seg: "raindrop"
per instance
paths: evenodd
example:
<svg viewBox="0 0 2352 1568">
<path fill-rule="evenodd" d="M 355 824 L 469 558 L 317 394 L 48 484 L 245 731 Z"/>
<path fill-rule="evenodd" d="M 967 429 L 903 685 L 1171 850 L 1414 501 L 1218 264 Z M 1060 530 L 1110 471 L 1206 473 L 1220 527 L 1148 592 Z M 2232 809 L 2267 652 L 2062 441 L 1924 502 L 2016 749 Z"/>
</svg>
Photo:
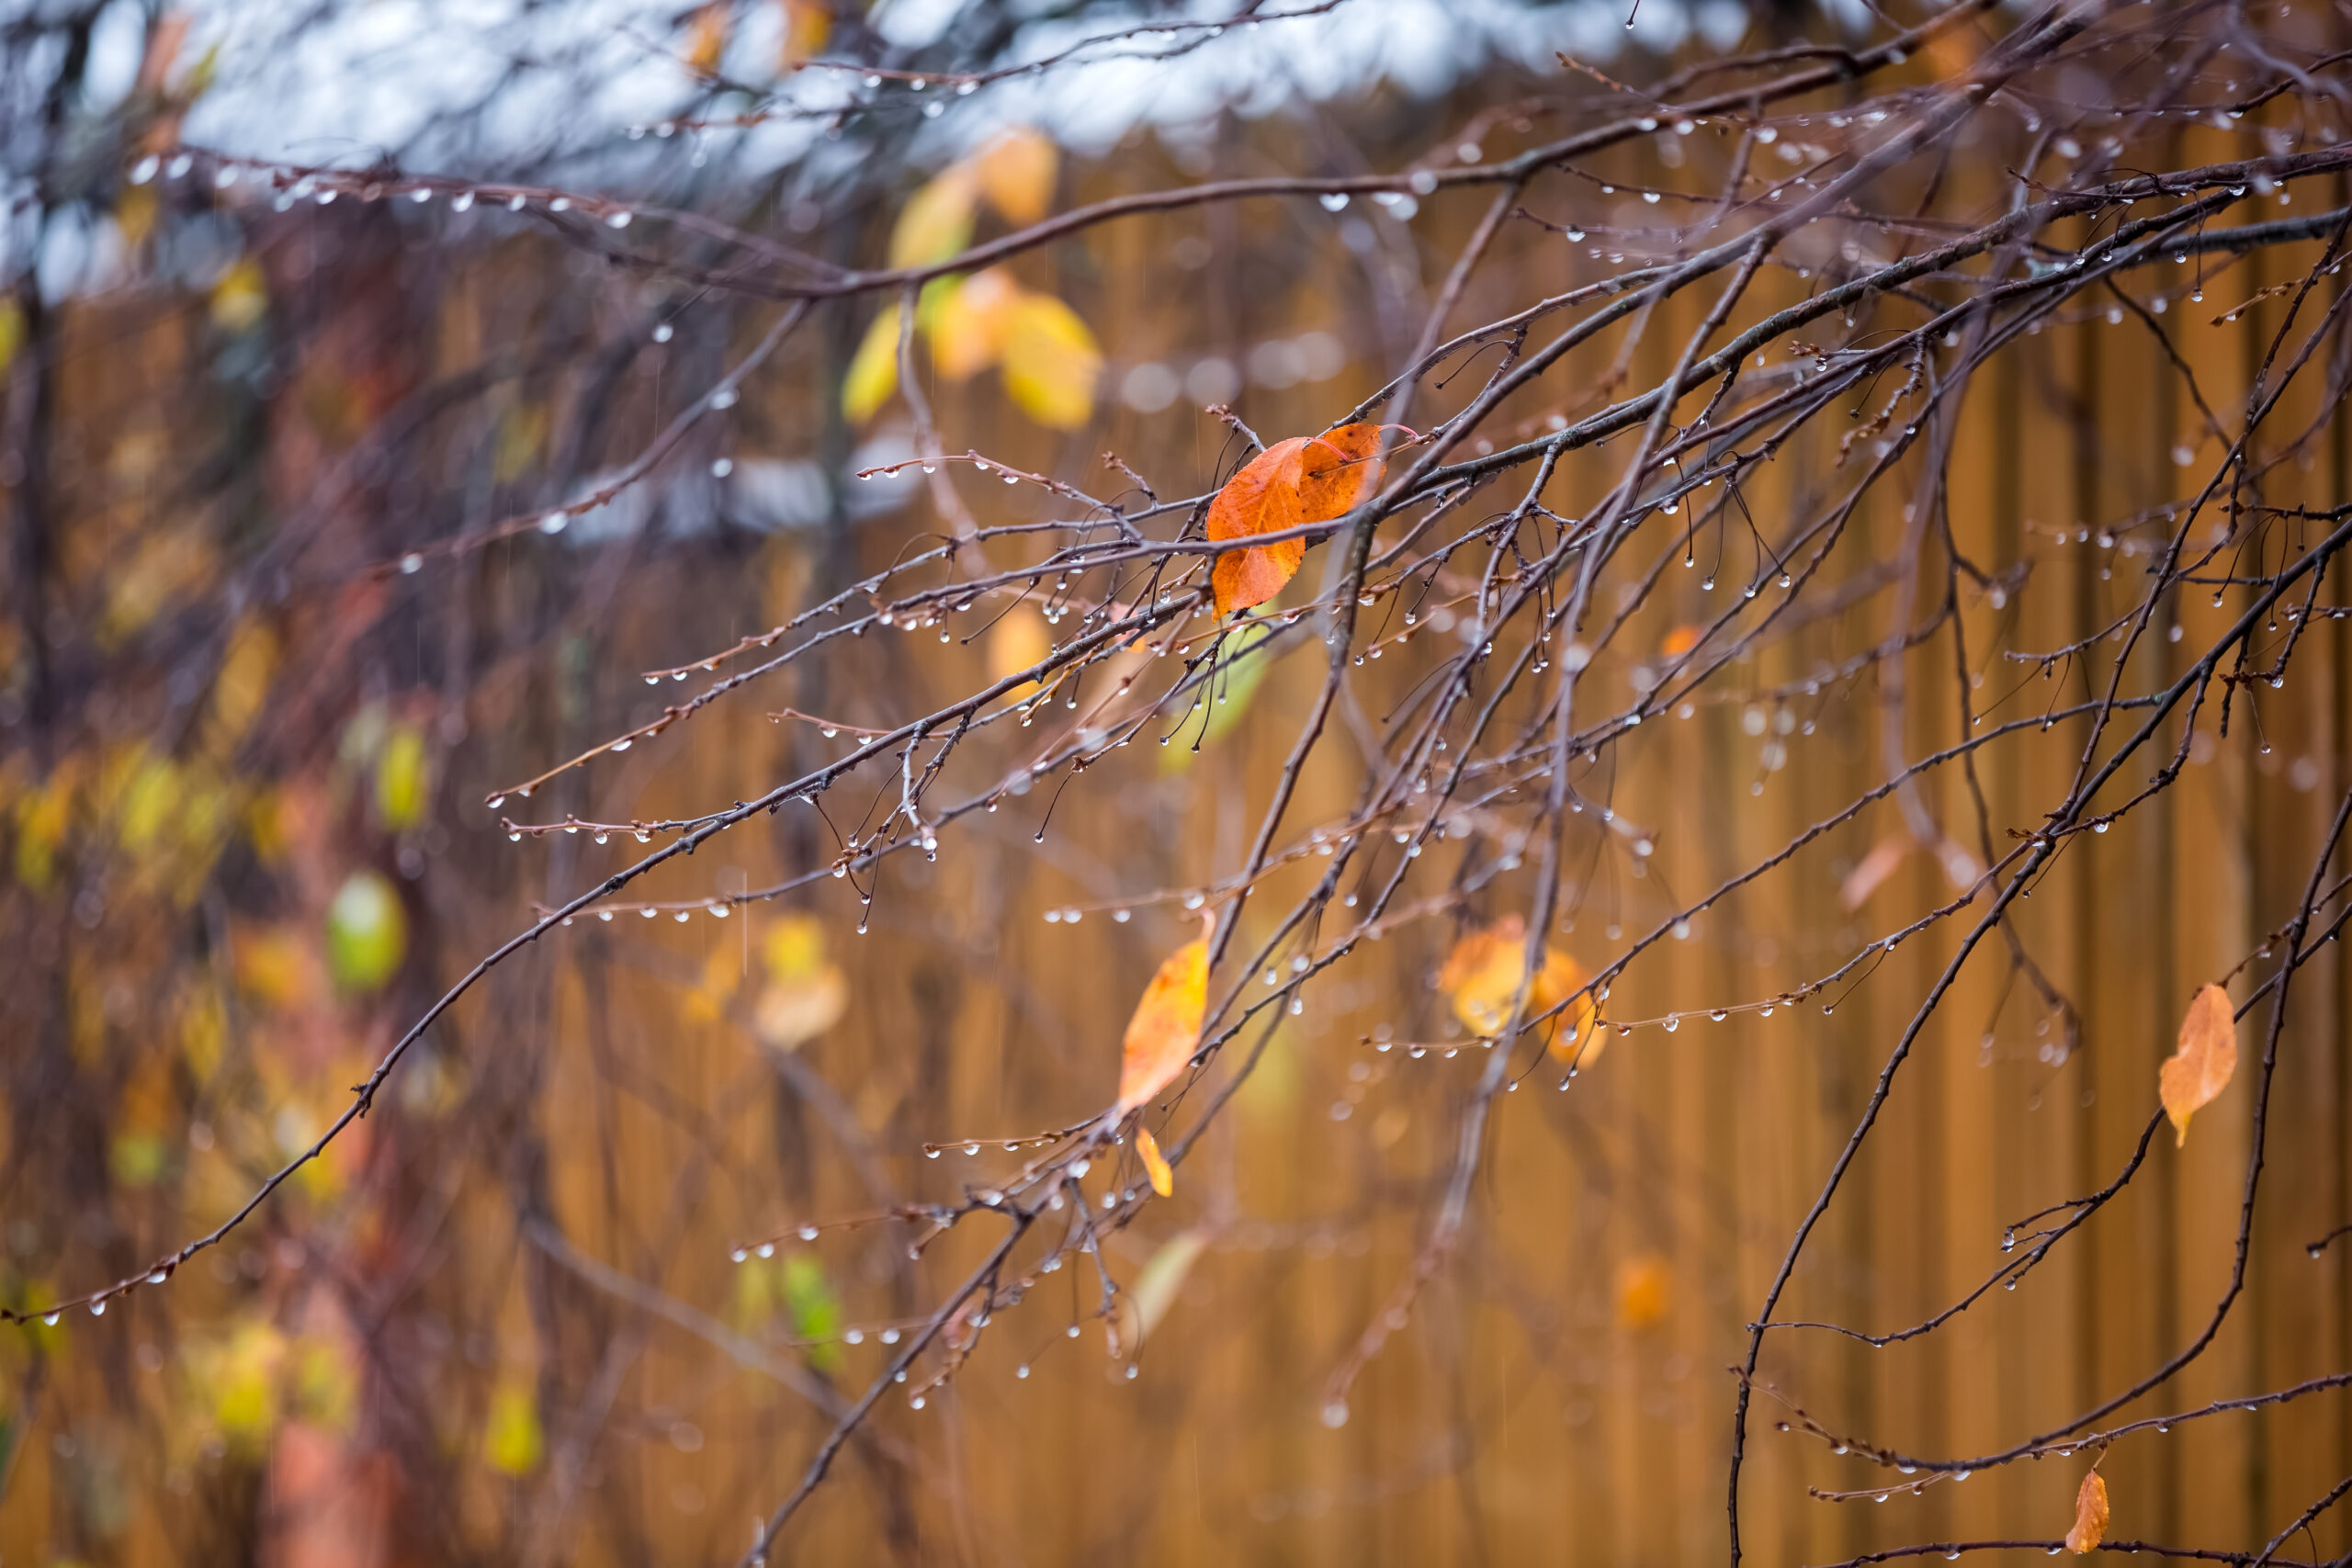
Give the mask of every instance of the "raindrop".
<svg viewBox="0 0 2352 1568">
<path fill-rule="evenodd" d="M 1327 211 L 1337 212 L 1344 209 L 1349 204 L 1350 198 L 1347 194 L 1335 192 L 1323 194 L 1318 198 L 1320 204 Z"/>
</svg>

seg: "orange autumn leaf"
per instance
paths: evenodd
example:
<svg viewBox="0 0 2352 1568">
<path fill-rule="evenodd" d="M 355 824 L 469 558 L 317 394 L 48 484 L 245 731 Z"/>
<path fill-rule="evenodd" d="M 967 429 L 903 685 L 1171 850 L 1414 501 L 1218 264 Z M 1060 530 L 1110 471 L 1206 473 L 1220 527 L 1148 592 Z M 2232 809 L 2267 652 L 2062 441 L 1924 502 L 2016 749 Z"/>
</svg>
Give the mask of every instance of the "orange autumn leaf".
<svg viewBox="0 0 2352 1568">
<path fill-rule="evenodd" d="M 1676 658 L 1688 653 L 1697 647 L 1702 637 L 1702 629 L 1696 626 L 1686 624 L 1674 626 L 1661 643 L 1661 653 L 1668 658 Z"/>
<path fill-rule="evenodd" d="M 1198 1044 L 1206 999 L 1207 950 L 1205 939 L 1186 943 L 1164 962 L 1146 989 L 1125 1031 L 1116 1115 L 1122 1117 L 1147 1103 L 1182 1071 Z"/>
<path fill-rule="evenodd" d="M 2220 986 L 2208 984 L 2195 996 L 2180 1026 L 2177 1052 L 2159 1066 L 2160 1099 L 2177 1131 L 2178 1144 L 2184 1145 L 2190 1116 L 2218 1097 L 2228 1085 L 2236 1066 L 2237 1051 L 2234 1016 L 2226 993 Z"/>
<path fill-rule="evenodd" d="M 2076 1554 L 2086 1554 L 2100 1545 L 2110 1517 L 2108 1491 L 2103 1479 L 2095 1469 L 2086 1474 L 2077 1494 L 2075 1523 L 2065 1538 L 2066 1549 Z"/>
<path fill-rule="evenodd" d="M 1160 1150 L 1156 1139 L 1147 1127 L 1136 1130 L 1136 1149 L 1155 1193 L 1163 1198 L 1172 1196 L 1172 1169 Z"/>
<path fill-rule="evenodd" d="M 1438 987 L 1450 998 L 1456 1018 L 1479 1035 L 1493 1036 L 1505 1028 L 1525 964 L 1525 924 L 1516 912 L 1485 929 L 1465 933 L 1454 945 L 1438 974 Z M 1547 942 L 1543 964 L 1530 987 L 1524 1015 L 1532 1019 L 1563 1004 L 1584 984 L 1585 976 L 1572 959 Z M 1595 1029 L 1595 1010 L 1589 997 L 1579 997 L 1564 1015 L 1567 1028 L 1555 1027 L 1549 1048 L 1555 1059 L 1577 1060 L 1581 1047 L 1583 1062 L 1589 1063 L 1600 1054 L 1606 1032 Z"/>
<path fill-rule="evenodd" d="M 1238 472 L 1213 500 L 1205 524 L 1212 543 L 1250 537 L 1341 517 L 1377 483 L 1381 466 L 1376 458 L 1382 427 L 1357 422 L 1313 437 L 1295 437 L 1272 445 Z M 1306 540 L 1293 538 L 1218 556 L 1211 577 L 1218 615 L 1261 603 L 1281 591 L 1303 562 Z"/>
</svg>

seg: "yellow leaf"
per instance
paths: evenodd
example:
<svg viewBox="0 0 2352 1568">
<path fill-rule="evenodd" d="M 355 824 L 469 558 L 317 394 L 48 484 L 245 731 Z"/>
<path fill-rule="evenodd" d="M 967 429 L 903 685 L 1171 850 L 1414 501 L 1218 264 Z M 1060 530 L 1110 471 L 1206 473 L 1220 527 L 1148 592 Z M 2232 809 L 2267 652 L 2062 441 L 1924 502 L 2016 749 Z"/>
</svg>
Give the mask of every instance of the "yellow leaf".
<svg viewBox="0 0 2352 1568">
<path fill-rule="evenodd" d="M 1015 127 L 1000 135 L 974 159 L 978 181 L 988 201 L 1009 221 L 1020 226 L 1035 223 L 1049 211 L 1057 175 L 1058 153 L 1051 140 L 1033 127 Z"/>
<path fill-rule="evenodd" d="M 1079 429 L 1090 420 L 1103 357 L 1089 327 L 1067 304 L 1050 295 L 1022 293 L 1012 301 L 1004 328 L 1002 378 L 1007 393 L 1024 413 L 1040 424 L 1057 429 Z"/>
<path fill-rule="evenodd" d="M 820 0 L 782 0 L 784 36 L 779 51 L 779 71 L 793 70 L 820 53 L 829 39 L 831 21 L 831 6 Z"/>
<path fill-rule="evenodd" d="M 1172 1169 L 1160 1150 L 1156 1139 L 1148 1128 L 1138 1127 L 1136 1131 L 1136 1149 L 1154 1191 L 1162 1198 L 1172 1196 Z"/>
<path fill-rule="evenodd" d="M 1377 480 L 1380 466 L 1374 459 L 1382 427 L 1366 422 L 1344 425 L 1317 437 L 1295 437 L 1273 444 L 1235 474 L 1213 500 L 1206 522 L 1207 538 L 1219 542 L 1274 533 L 1344 515 Z M 1291 580 L 1303 561 L 1306 541 L 1295 538 L 1219 555 L 1211 576 L 1219 616 L 1270 600 Z"/>
<path fill-rule="evenodd" d="M 2095 1469 L 2086 1474 L 2077 1494 L 2075 1521 L 2065 1539 L 2065 1546 L 2075 1554 L 2086 1554 L 2100 1545 L 2110 1517 L 2109 1495 L 2104 1480 Z"/>
<path fill-rule="evenodd" d="M 775 919 L 761 941 L 762 959 L 770 977 L 777 982 L 796 983 L 810 979 L 827 967 L 822 922 L 808 913 L 790 913 Z"/>
<path fill-rule="evenodd" d="M 1449 996 L 1455 1014 L 1464 1025 L 1480 1035 L 1494 1036 L 1504 1028 L 1525 966 L 1525 928 L 1522 917 L 1512 913 L 1487 929 L 1464 933 L 1449 953 L 1438 975 L 1438 987 Z M 1562 1005 L 1584 984 L 1585 976 L 1572 959 L 1547 942 L 1542 965 L 1529 989 L 1524 1017 L 1534 1018 Z M 1600 1055 L 1607 1035 L 1596 1027 L 1596 1010 L 1589 997 L 1578 997 L 1563 1016 L 1568 1026 L 1563 1031 L 1555 1021 L 1548 1048 L 1555 1058 L 1588 1065 Z"/>
<path fill-rule="evenodd" d="M 535 462 L 544 442 L 549 421 L 548 410 L 544 404 L 511 405 L 501 417 L 492 456 L 492 479 L 499 483 L 508 483 L 525 474 Z"/>
<path fill-rule="evenodd" d="M 232 333 L 244 332 L 258 322 L 268 307 L 267 287 L 260 266 L 251 256 L 243 256 L 227 269 L 210 289 L 209 306 L 211 319 L 222 331 Z"/>
<path fill-rule="evenodd" d="M 895 303 L 885 308 L 869 327 L 854 355 L 844 378 L 841 395 L 843 416 L 854 424 L 864 424 L 897 389 L 900 307 Z"/>
<path fill-rule="evenodd" d="M 969 243 L 975 197 L 974 175 L 962 165 L 954 165 L 935 176 L 910 198 L 893 227 L 888 252 L 888 265 L 894 268 L 922 267 L 941 263 L 961 253 Z"/>
<path fill-rule="evenodd" d="M 1122 1072 L 1116 1112 L 1121 1117 L 1147 1103 L 1182 1071 L 1198 1044 L 1205 1006 L 1207 952 L 1205 940 L 1194 940 L 1164 961 L 1145 991 L 1127 1027 L 1124 1040 Z"/>
<path fill-rule="evenodd" d="M 21 308 L 14 298 L 0 299 L 0 372 L 6 371 L 21 347 L 25 333 L 25 318 Z"/>
<path fill-rule="evenodd" d="M 2198 992 L 2184 1017 L 2175 1055 L 2161 1064 L 2159 1075 L 2160 1099 L 2177 1131 L 2178 1144 L 2184 1145 L 2190 1116 L 2220 1095 L 2232 1078 L 2237 1060 L 2235 1021 L 2227 995 L 2220 986 L 2208 984 Z"/>
<path fill-rule="evenodd" d="M 422 824 L 429 792 L 429 773 L 425 742 L 422 731 L 411 725 L 397 725 L 388 734 L 376 765 L 375 795 L 378 815 L 385 827 L 394 832 L 404 832 Z"/>
<path fill-rule="evenodd" d="M 952 284 L 923 323 L 928 333 L 933 367 L 943 378 L 960 382 L 996 363 L 1003 353 L 1006 334 L 1022 291 L 1001 268 L 990 268 Z"/>
<path fill-rule="evenodd" d="M 1670 1274 L 1666 1260 L 1653 1253 L 1622 1261 L 1615 1271 L 1615 1314 L 1618 1324 L 1627 1330 L 1637 1331 L 1650 1327 L 1666 1317 L 1670 1303 Z"/>
<path fill-rule="evenodd" d="M 511 1382 L 499 1387 L 492 1395 L 484 1434 L 483 1455 L 486 1463 L 502 1473 L 520 1477 L 537 1468 L 544 1441 L 536 1404 L 529 1387 Z"/>
</svg>

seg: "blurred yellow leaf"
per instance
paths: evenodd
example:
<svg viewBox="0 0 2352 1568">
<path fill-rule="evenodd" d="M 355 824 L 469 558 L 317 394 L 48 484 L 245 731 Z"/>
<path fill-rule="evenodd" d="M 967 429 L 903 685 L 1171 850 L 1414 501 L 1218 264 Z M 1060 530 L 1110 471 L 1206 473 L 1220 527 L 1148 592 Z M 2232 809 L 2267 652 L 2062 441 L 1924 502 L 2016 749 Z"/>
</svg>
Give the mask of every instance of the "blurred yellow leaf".
<svg viewBox="0 0 2352 1568">
<path fill-rule="evenodd" d="M 546 437 L 549 418 L 548 408 L 543 404 L 521 404 L 508 407 L 500 418 L 492 466 L 493 481 L 502 484 L 509 483 L 527 472 L 536 460 Z"/>
<path fill-rule="evenodd" d="M 1156 1139 L 1148 1128 L 1138 1127 L 1136 1131 L 1136 1149 L 1154 1191 L 1162 1198 L 1172 1196 L 1172 1169 L 1160 1150 Z"/>
<path fill-rule="evenodd" d="M 826 952 L 822 923 L 816 916 L 795 912 L 777 918 L 769 927 L 761 942 L 762 961 L 771 979 L 792 983 L 812 977 L 825 967 Z"/>
<path fill-rule="evenodd" d="M 208 304 L 212 321 L 224 332 L 232 333 L 245 332 L 256 324 L 266 311 L 268 299 L 266 278 L 257 262 L 249 255 L 242 257 L 226 269 L 211 288 Z"/>
<path fill-rule="evenodd" d="M 13 297 L 0 299 L 0 373 L 6 370 L 21 347 L 25 333 L 25 320 L 21 308 Z"/>
<path fill-rule="evenodd" d="M 531 1389 L 520 1383 L 509 1382 L 493 1390 L 483 1438 L 483 1459 L 491 1468 L 508 1476 L 521 1477 L 537 1468 L 543 1450 L 542 1429 Z"/>
<path fill-rule="evenodd" d="M 41 785 L 28 791 L 17 801 L 15 870 L 18 882 L 35 893 L 48 892 L 56 874 L 55 858 L 72 821 L 82 771 L 71 759 L 60 764 Z"/>
<path fill-rule="evenodd" d="M 213 1425 L 231 1444 L 249 1451 L 260 1448 L 275 1427 L 278 1416 L 278 1371 L 286 1351 L 283 1336 L 267 1322 L 251 1321 L 241 1324 L 225 1342 L 190 1348 L 191 1366 Z"/>
<path fill-rule="evenodd" d="M 1650 1327 L 1665 1317 L 1670 1305 L 1670 1273 L 1665 1259 L 1652 1253 L 1622 1261 L 1615 1271 L 1615 1318 L 1622 1328 L 1637 1331 Z"/>
<path fill-rule="evenodd" d="M 968 244 L 973 219 L 975 179 L 964 165 L 954 165 L 933 177 L 910 197 L 895 222 L 888 247 L 888 265 L 894 268 L 922 267 L 943 262 L 961 253 Z"/>
<path fill-rule="evenodd" d="M 1205 940 L 1196 940 L 1184 945 L 1165 960 L 1149 983 L 1128 1024 L 1124 1040 L 1122 1074 L 1116 1111 L 1122 1116 L 1147 1103 L 1182 1071 L 1198 1044 L 1205 1004 L 1207 954 Z"/>
<path fill-rule="evenodd" d="M 1457 1019 L 1479 1035 L 1494 1036 L 1508 1025 L 1510 1008 L 1525 968 L 1525 924 L 1515 912 L 1486 929 L 1464 933 L 1448 955 L 1438 976 L 1438 987 L 1449 996 Z M 1584 983 L 1584 976 L 1572 959 L 1546 942 L 1543 965 L 1529 988 L 1524 1016 L 1532 1019 L 1561 1005 Z M 1567 1028 L 1554 1024 L 1549 1048 L 1555 1058 L 1589 1064 L 1601 1053 L 1606 1032 L 1595 1029 L 1595 1010 L 1589 998 L 1581 996 L 1564 1016 Z"/>
<path fill-rule="evenodd" d="M 170 818 L 179 786 L 178 771 L 168 757 L 143 755 L 123 791 L 117 811 L 119 839 L 124 848 L 134 854 L 149 849 Z"/>
<path fill-rule="evenodd" d="M 1120 1339 L 1133 1345 L 1147 1339 L 1165 1317 L 1193 1268 L 1206 1248 L 1211 1235 L 1204 1229 L 1183 1231 L 1162 1245 L 1140 1270 L 1120 1299 Z"/>
<path fill-rule="evenodd" d="M 179 1015 L 180 1049 L 190 1074 L 199 1087 L 208 1082 L 218 1066 L 228 1030 L 225 1008 L 217 990 L 209 984 L 193 987 L 184 999 Z"/>
<path fill-rule="evenodd" d="M 128 1188 L 149 1186 L 164 1174 L 169 1163 L 169 1152 L 162 1138 L 152 1132 L 131 1131 L 116 1134 L 108 1149 L 108 1164 L 116 1180 Z"/>
<path fill-rule="evenodd" d="M 1103 357 L 1089 327 L 1069 306 L 1052 296 L 1022 292 L 1008 311 L 1002 348 L 1002 378 L 1007 392 L 1017 406 L 1035 423 L 1057 429 L 1080 429 L 1090 420 Z"/>
<path fill-rule="evenodd" d="M 832 19 L 830 6 L 821 0 L 780 0 L 783 16 L 783 37 L 779 52 L 779 71 L 789 71 L 818 56 L 828 40 Z"/>
<path fill-rule="evenodd" d="M 153 231 L 159 208 L 155 186 L 150 185 L 124 188 L 117 197 L 114 214 L 116 225 L 127 248 L 135 251 Z"/>
<path fill-rule="evenodd" d="M 378 818 L 389 830 L 398 833 L 415 828 L 423 822 L 429 792 L 429 775 L 426 744 L 422 731 L 413 725 L 395 725 L 388 733 L 378 757 L 373 784 Z"/>
<path fill-rule="evenodd" d="M 356 1348 L 316 1337 L 302 1341 L 297 1357 L 294 1387 L 295 1404 L 306 1418 L 337 1434 L 350 1432 L 356 1419 L 358 1391 L 356 1366 Z"/>
<path fill-rule="evenodd" d="M 239 626 L 232 635 L 214 682 L 207 748 L 217 756 L 225 755 L 243 735 L 262 709 L 276 672 L 279 653 L 277 637 L 268 626 L 251 619 Z"/>
<path fill-rule="evenodd" d="M 843 378 L 841 405 L 845 418 L 854 424 L 863 424 L 872 417 L 898 388 L 900 307 L 895 303 L 884 308 L 872 322 L 855 352 Z"/>
<path fill-rule="evenodd" d="M 349 875 L 335 894 L 327 910 L 327 959 L 329 972 L 341 990 L 364 995 L 379 988 L 397 972 L 406 953 L 406 915 L 398 892 L 380 873 L 364 869 Z"/>
<path fill-rule="evenodd" d="M 2076 1554 L 2086 1554 L 2099 1547 L 2110 1517 L 2109 1499 L 2104 1480 L 2095 1468 L 2086 1474 L 2077 1493 L 2075 1521 L 2065 1539 L 2066 1549 Z"/>
<path fill-rule="evenodd" d="M 1002 268 L 990 268 L 956 282 L 941 299 L 926 325 L 933 362 L 940 376 L 951 381 L 961 381 L 996 363 L 1003 352 L 1006 335 L 1022 291 Z"/>
<path fill-rule="evenodd" d="M 2229 1085 L 2237 1061 L 2236 1025 L 2227 993 L 2220 986 L 2209 984 L 2199 989 L 2188 1010 L 2178 1032 L 2177 1052 L 2159 1066 L 2160 1100 L 2176 1128 L 2178 1145 L 2184 1145 L 2190 1116 L 2220 1095 Z"/>
<path fill-rule="evenodd" d="M 1031 225 L 1043 218 L 1050 209 L 1058 170 L 1058 153 L 1051 140 L 1033 127 L 1015 127 L 996 137 L 974 160 L 977 176 L 989 202 L 1009 221 L 1016 225 Z"/>
</svg>

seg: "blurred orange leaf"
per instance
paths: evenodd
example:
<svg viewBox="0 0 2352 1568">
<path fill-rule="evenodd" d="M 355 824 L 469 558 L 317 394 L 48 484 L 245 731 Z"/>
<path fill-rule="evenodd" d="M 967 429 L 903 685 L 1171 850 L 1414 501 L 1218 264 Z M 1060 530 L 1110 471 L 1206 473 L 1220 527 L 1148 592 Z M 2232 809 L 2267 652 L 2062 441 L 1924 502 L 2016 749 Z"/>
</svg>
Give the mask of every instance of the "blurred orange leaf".
<svg viewBox="0 0 2352 1568">
<path fill-rule="evenodd" d="M 1438 987 L 1448 995 L 1458 1020 L 1480 1035 L 1496 1035 L 1508 1024 L 1510 1009 L 1525 969 L 1525 924 L 1516 912 L 1485 929 L 1465 933 L 1449 953 L 1438 976 Z M 1534 1017 L 1559 1006 L 1583 985 L 1585 976 L 1572 959 L 1547 942 L 1543 964 L 1530 987 L 1525 1016 Z M 1606 1033 L 1595 1029 L 1595 1010 L 1590 998 L 1579 998 L 1565 1015 L 1569 1027 L 1555 1030 L 1549 1050 L 1559 1060 L 1577 1060 L 1580 1046 L 1586 1064 L 1599 1056 Z"/>
<path fill-rule="evenodd" d="M 1358 422 L 1314 437 L 1293 437 L 1266 448 L 1227 481 L 1212 502 L 1205 525 L 1212 543 L 1250 537 L 1336 518 L 1349 511 L 1377 479 L 1380 425 Z M 1306 540 L 1289 539 L 1218 556 L 1211 577 L 1218 615 L 1270 600 L 1292 579 L 1304 558 Z"/>
<path fill-rule="evenodd" d="M 1017 292 L 1006 311 L 1002 328 L 1002 378 L 1006 391 L 1022 412 L 1037 423 L 1058 429 L 1080 429 L 1091 417 L 1095 389 L 1102 370 L 1102 355 L 1091 329 L 1067 304 L 1050 295 Z"/>
<path fill-rule="evenodd" d="M 1154 1191 L 1162 1198 L 1172 1196 L 1172 1169 L 1160 1150 L 1156 1139 L 1147 1127 L 1136 1130 L 1136 1148 Z"/>
<path fill-rule="evenodd" d="M 1666 1260 L 1653 1253 L 1622 1261 L 1615 1273 L 1615 1316 L 1622 1328 L 1637 1331 L 1651 1326 L 1667 1316 L 1670 1300 L 1670 1274 Z"/>
<path fill-rule="evenodd" d="M 1896 871 L 1917 841 L 1907 833 L 1897 833 L 1884 838 L 1872 847 L 1840 886 L 1840 899 L 1846 909 L 1858 909 Z"/>
<path fill-rule="evenodd" d="M 1148 985 L 1125 1031 L 1116 1115 L 1123 1116 L 1147 1103 L 1182 1071 L 1198 1043 L 1205 1005 L 1208 952 L 1204 939 L 1186 943 L 1164 962 Z"/>
<path fill-rule="evenodd" d="M 926 266 L 950 258 L 967 248 L 972 226 L 975 187 L 973 175 L 961 165 L 955 165 L 936 175 L 909 198 L 893 227 L 888 252 L 888 265 L 894 268 Z"/>
<path fill-rule="evenodd" d="M 953 284 L 923 323 L 928 333 L 933 366 L 941 377 L 952 381 L 961 381 L 996 363 L 1002 355 L 1008 330 L 1022 292 L 1004 270 L 992 267 Z"/>
<path fill-rule="evenodd" d="M 2178 1144 L 2184 1145 L 2190 1115 L 2216 1099 L 2228 1085 L 2236 1066 L 2237 1050 L 2234 1016 L 2225 990 L 2211 983 L 2200 989 L 2191 1002 L 2180 1028 L 2177 1052 L 2159 1066 L 2160 1099 L 2177 1131 Z"/>
<path fill-rule="evenodd" d="M 688 66 L 702 75 L 715 74 L 718 68 L 728 38 L 730 7 L 727 0 L 709 0 L 694 13 L 684 57 Z"/>
<path fill-rule="evenodd" d="M 1676 658 L 1688 653 L 1698 645 L 1702 635 L 1701 627 L 1685 623 L 1672 628 L 1662 642 L 1661 653 L 1668 658 Z"/>
<path fill-rule="evenodd" d="M 973 160 L 979 185 L 989 202 L 1009 221 L 1021 225 L 1035 223 L 1049 211 L 1057 175 L 1058 153 L 1051 140 L 1032 127 L 1016 127 L 1002 133 Z"/>
<path fill-rule="evenodd" d="M 784 36 L 779 53 L 779 70 L 792 70 L 820 53 L 829 38 L 832 20 L 830 6 L 820 0 L 782 0 Z"/>
<path fill-rule="evenodd" d="M 2110 1517 L 2109 1502 L 2105 1481 L 2095 1469 L 2086 1474 L 2077 1494 L 2075 1521 L 2065 1539 L 2066 1549 L 2076 1554 L 2086 1554 L 2100 1545 Z"/>
</svg>

